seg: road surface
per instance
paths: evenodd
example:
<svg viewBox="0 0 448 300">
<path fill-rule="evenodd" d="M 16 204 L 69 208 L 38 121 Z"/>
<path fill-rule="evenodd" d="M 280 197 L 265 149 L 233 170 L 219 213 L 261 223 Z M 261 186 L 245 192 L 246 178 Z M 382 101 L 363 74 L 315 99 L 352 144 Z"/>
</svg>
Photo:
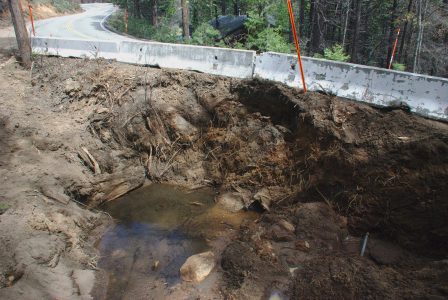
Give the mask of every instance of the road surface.
<svg viewBox="0 0 448 300">
<path fill-rule="evenodd" d="M 36 36 L 41 37 L 51 37 L 75 39 L 94 40 L 103 40 L 114 41 L 129 40 L 129 38 L 112 32 L 106 29 L 103 24 L 106 18 L 113 13 L 117 9 L 111 3 L 94 3 L 90 4 L 82 4 L 81 6 L 85 12 L 78 14 L 52 18 L 35 22 Z"/>
</svg>

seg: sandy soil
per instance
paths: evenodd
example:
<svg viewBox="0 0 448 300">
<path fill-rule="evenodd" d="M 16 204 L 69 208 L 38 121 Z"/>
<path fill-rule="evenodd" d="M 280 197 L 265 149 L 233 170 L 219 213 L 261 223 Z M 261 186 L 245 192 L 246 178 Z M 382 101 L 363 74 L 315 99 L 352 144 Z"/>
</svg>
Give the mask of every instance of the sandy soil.
<svg viewBox="0 0 448 300">
<path fill-rule="evenodd" d="M 110 62 L 38 57 L 31 72 L 22 70 L 6 52 L 0 55 L 0 177 L 1 224 L 0 229 L 0 299 L 87 299 L 92 295 L 100 299 L 106 283 L 99 280 L 93 288 L 94 278 L 101 278 L 101 272 L 97 270 L 98 252 L 93 246 L 111 220 L 95 209 L 99 204 L 110 201 L 148 181 L 172 183 L 190 188 L 212 186 L 220 193 L 216 200 L 232 210 L 251 209 L 263 212 L 257 222 L 244 223 L 235 239 L 224 247 L 216 273 L 223 277 L 222 287 L 205 295 L 195 294 L 205 299 L 265 299 L 275 292 L 292 299 L 365 298 L 426 298 L 442 299 L 448 296 L 448 267 L 446 250 L 448 246 L 448 125 L 418 117 L 401 110 L 384 110 L 317 93 L 302 94 L 296 90 L 264 81 L 244 81 L 190 72 L 150 69 Z M 365 258 L 359 256 L 360 239 L 367 232 L 371 233 Z M 187 299 L 194 286 L 187 287 L 170 298 Z"/>
</svg>

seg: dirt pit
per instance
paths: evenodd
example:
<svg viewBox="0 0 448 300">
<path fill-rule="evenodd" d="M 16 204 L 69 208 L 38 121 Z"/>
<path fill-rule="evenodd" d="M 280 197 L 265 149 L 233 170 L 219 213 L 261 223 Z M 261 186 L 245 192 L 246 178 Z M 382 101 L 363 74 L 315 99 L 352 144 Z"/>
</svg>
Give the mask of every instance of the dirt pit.
<svg viewBox="0 0 448 300">
<path fill-rule="evenodd" d="M 34 227 L 31 237 L 46 229 L 57 242 L 53 248 L 60 247 L 56 267 L 45 265 L 34 258 L 24 264 L 15 252 L 17 242 L 4 231 L 0 237 L 12 239 L 4 249 L 12 254 L 4 258 L 3 287 L 0 297 L 22 294 L 38 282 L 40 294 L 55 298 L 73 298 L 91 295 L 97 299 L 107 298 L 108 270 L 97 265 L 99 250 L 91 248 L 114 223 L 97 209 L 106 203 L 112 203 L 129 192 L 149 183 L 173 184 L 194 191 L 205 187 L 213 189 L 220 213 L 195 213 L 184 228 L 199 228 L 200 224 L 219 225 L 219 234 L 212 230 L 201 234 L 217 258 L 217 264 L 209 279 L 212 283 L 204 291 L 203 286 L 182 282 L 166 288 L 150 279 L 154 288 L 137 289 L 123 299 L 141 295 L 147 298 L 187 299 L 191 295 L 206 299 L 267 299 L 273 295 L 287 299 L 368 298 L 448 298 L 448 184 L 448 124 L 418 117 L 400 109 L 386 110 L 319 93 L 303 93 L 280 84 L 256 80 L 240 80 L 197 73 L 144 68 L 99 60 L 95 61 L 38 57 L 23 102 L 3 100 L 5 106 L 2 141 L 9 150 L 2 154 L 9 180 L 22 184 L 26 179 L 30 190 L 50 200 L 37 206 L 27 215 L 29 204 L 13 204 L 0 218 L 14 224 L 12 216 L 20 210 Z M 42 281 L 35 271 L 68 274 L 66 285 L 73 288 L 63 295 L 52 283 Z M 259 216 L 239 223 L 234 217 L 246 210 L 259 212 Z M 153 257 L 137 255 L 139 263 L 149 275 Z M 72 228 L 60 230 L 76 209 L 80 213 Z M 361 240 L 368 231 L 370 235 L 365 256 L 359 257 Z M 95 276 L 94 288 L 81 280 L 83 271 Z M 21 192 L 7 192 L 5 197 L 8 203 L 20 198 Z M 125 254 L 122 262 L 133 259 L 135 252 Z M 28 168 L 19 164 L 16 160 L 30 160 Z M 27 145 L 33 145 L 32 154 L 22 149 Z M 19 72 L 8 67 L 7 72 Z"/>
</svg>

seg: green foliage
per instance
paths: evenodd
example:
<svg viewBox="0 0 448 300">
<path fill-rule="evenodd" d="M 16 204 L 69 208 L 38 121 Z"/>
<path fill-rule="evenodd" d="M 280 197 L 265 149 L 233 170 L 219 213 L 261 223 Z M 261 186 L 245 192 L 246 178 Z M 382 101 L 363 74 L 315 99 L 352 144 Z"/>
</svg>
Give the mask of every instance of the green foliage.
<svg viewBox="0 0 448 300">
<path fill-rule="evenodd" d="M 346 54 L 346 53 L 343 47 L 339 44 L 336 44 L 332 46 L 334 47 L 326 48 L 324 51 L 324 58 L 330 60 L 344 62 L 346 62 L 350 60 L 350 55 Z"/>
<path fill-rule="evenodd" d="M 392 67 L 393 67 L 394 70 L 400 71 L 404 71 L 406 70 L 406 66 L 405 64 L 397 63 L 393 63 Z"/>
<path fill-rule="evenodd" d="M 259 15 L 252 11 L 252 12 L 249 13 L 249 17 L 245 24 L 245 26 L 247 30 L 249 35 L 255 36 L 267 27 L 267 23 L 263 17 Z"/>
<path fill-rule="evenodd" d="M 213 46 L 219 38 L 220 36 L 220 32 L 213 27 L 207 23 L 203 23 L 196 29 L 192 35 L 192 44 Z"/>
<path fill-rule="evenodd" d="M 141 38 L 162 42 L 173 43 L 179 41 L 179 34 L 180 30 L 179 27 L 173 27 L 168 25 L 162 24 L 156 28 L 149 23 L 149 21 L 142 19 L 129 16 L 128 21 L 128 34 Z M 124 20 L 122 11 L 110 17 L 108 21 L 108 25 L 120 32 L 125 32 L 125 27 Z"/>
<path fill-rule="evenodd" d="M 9 210 L 9 205 L 4 203 L 0 203 L 0 215 L 4 213 L 4 211 L 5 213 L 8 208 Z"/>
<path fill-rule="evenodd" d="M 71 12 L 76 11 L 81 9 L 79 3 L 75 1 L 71 0 L 36 0 L 32 1 L 34 5 L 39 5 L 37 4 L 43 5 L 47 5 L 53 6 L 56 10 L 57 12 L 62 13 Z"/>
<path fill-rule="evenodd" d="M 154 29 L 153 27 L 153 30 L 152 39 L 156 41 L 168 43 L 174 43 L 180 41 L 181 31 L 180 27 L 176 26 L 171 26 L 163 24 Z"/>
<path fill-rule="evenodd" d="M 80 5 L 74 2 L 75 1 L 63 0 L 52 0 L 51 2 L 57 11 L 62 13 L 65 12 L 74 11 L 80 9 Z"/>
<path fill-rule="evenodd" d="M 254 37 L 250 36 L 249 37 L 247 45 L 249 48 L 256 49 L 262 51 L 269 51 L 285 53 L 291 53 L 291 46 L 280 33 L 278 29 L 270 28 L 270 27 L 265 29 L 258 34 Z"/>
<path fill-rule="evenodd" d="M 262 51 L 269 51 L 285 53 L 291 53 L 291 46 L 286 40 L 282 34 L 282 27 L 280 26 L 276 28 L 269 27 L 267 20 L 263 16 L 254 11 L 249 12 L 249 17 L 245 24 L 248 34 L 246 48 L 259 50 Z"/>
</svg>

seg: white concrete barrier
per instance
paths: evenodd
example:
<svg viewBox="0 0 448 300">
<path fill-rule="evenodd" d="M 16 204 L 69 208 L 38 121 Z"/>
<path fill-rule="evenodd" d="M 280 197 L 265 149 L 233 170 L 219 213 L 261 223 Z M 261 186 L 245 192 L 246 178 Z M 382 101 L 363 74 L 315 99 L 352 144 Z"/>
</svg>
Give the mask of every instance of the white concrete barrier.
<svg viewBox="0 0 448 300">
<path fill-rule="evenodd" d="M 116 59 L 119 54 L 119 43 L 108 41 L 84 40 L 52 38 L 44 38 L 34 37 L 32 40 L 32 48 L 34 53 L 48 55 L 54 55 L 64 57 L 80 57 L 95 58 Z"/>
<path fill-rule="evenodd" d="M 240 78 L 248 78 L 257 77 L 284 83 L 290 86 L 302 87 L 297 62 L 296 56 L 269 52 L 258 55 L 252 51 L 151 42 L 129 41 L 114 42 L 64 39 L 54 38 L 32 38 L 33 51 L 40 54 L 67 57 L 80 57 L 114 59 L 122 62 L 179 69 L 198 71 L 211 74 Z M 322 90 L 335 95 L 380 106 L 394 106 L 404 103 L 408 105 L 412 111 L 424 116 L 448 121 L 448 79 L 388 70 L 365 66 L 304 57 L 303 60 L 308 88 L 312 91 Z"/>
<path fill-rule="evenodd" d="M 134 42 L 122 41 L 120 48 L 120 54 L 117 60 L 124 62 L 155 66 L 163 68 L 172 68 L 198 71 L 210 74 L 221 75 L 238 78 L 252 78 L 253 66 L 256 52 L 252 51 L 227 49 L 223 48 L 206 47 L 176 44 L 170 44 L 154 42 Z"/>
<path fill-rule="evenodd" d="M 339 96 L 380 106 L 394 106 L 402 102 L 407 104 L 412 111 L 427 117 L 448 120 L 448 79 L 403 72 L 394 71 L 378 68 L 304 57 L 303 62 L 307 85 L 310 91 L 322 90 Z M 284 83 L 288 85 L 303 88 L 296 56 L 269 52 L 257 56 L 255 61 L 254 76 Z"/>
</svg>

